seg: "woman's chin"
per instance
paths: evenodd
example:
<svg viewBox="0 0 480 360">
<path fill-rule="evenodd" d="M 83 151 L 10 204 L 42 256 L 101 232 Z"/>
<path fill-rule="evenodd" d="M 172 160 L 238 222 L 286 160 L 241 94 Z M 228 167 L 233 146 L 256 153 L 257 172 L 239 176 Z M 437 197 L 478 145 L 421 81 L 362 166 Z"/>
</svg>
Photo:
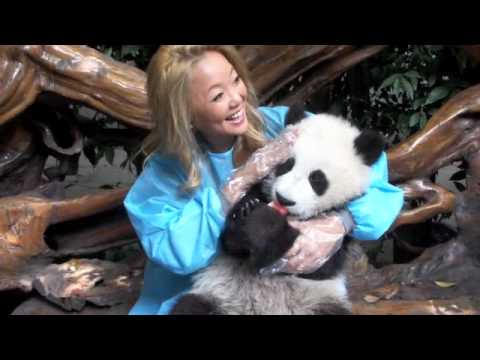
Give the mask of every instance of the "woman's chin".
<svg viewBox="0 0 480 360">
<path fill-rule="evenodd" d="M 225 127 L 227 131 L 229 134 L 239 136 L 237 135 L 242 135 L 247 131 L 248 127 L 248 122 L 245 120 L 240 123 L 236 124 L 232 123 L 227 123 Z"/>
</svg>

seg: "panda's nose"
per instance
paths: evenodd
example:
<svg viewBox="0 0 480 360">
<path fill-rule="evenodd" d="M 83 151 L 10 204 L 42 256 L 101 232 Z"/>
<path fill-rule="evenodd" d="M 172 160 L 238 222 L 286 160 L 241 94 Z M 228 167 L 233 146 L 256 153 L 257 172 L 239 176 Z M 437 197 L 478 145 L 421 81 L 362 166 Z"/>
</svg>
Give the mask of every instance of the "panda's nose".
<svg viewBox="0 0 480 360">
<path fill-rule="evenodd" d="M 276 192 L 276 198 L 279 204 L 285 207 L 287 207 L 294 206 L 296 203 L 287 199 L 280 195 L 280 193 Z"/>
</svg>

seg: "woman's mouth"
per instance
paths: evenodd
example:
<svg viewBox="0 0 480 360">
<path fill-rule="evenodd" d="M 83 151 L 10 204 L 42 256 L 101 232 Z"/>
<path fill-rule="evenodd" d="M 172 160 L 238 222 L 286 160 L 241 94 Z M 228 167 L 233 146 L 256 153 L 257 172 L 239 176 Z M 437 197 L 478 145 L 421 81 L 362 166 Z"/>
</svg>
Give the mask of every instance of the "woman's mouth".
<svg viewBox="0 0 480 360">
<path fill-rule="evenodd" d="M 245 118 L 245 114 L 244 110 L 241 110 L 237 112 L 228 117 L 226 120 L 226 121 L 230 123 L 228 124 L 237 125 L 235 126 L 243 124 Z"/>
</svg>

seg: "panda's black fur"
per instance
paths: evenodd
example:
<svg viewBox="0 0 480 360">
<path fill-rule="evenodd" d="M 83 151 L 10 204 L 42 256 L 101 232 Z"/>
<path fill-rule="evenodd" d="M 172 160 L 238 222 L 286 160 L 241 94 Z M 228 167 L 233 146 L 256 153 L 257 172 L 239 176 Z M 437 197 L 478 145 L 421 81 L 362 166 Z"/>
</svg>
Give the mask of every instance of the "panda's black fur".
<svg viewBox="0 0 480 360">
<path fill-rule="evenodd" d="M 300 232 L 288 224 L 287 219 L 268 205 L 273 199 L 289 206 L 294 215 L 299 202 L 284 198 L 280 193 L 279 179 L 294 169 L 295 164 L 307 150 L 300 147 L 296 154 L 297 158 L 279 166 L 272 175 L 253 186 L 245 197 L 231 209 L 221 238 L 222 252 L 214 263 L 194 276 L 194 284 L 191 291 L 180 298 L 170 313 L 175 315 L 188 314 L 196 315 L 217 314 L 258 314 L 313 314 L 350 314 L 350 304 L 342 270 L 346 252 L 346 244 L 317 272 L 307 275 L 296 275 L 280 274 L 272 276 L 258 276 L 258 270 L 277 262 L 293 245 Z M 328 115 L 319 115 L 317 119 L 308 119 L 302 107 L 294 106 L 289 110 L 286 121 L 287 125 L 310 127 L 303 137 L 315 136 L 313 121 L 322 121 L 322 116 L 328 131 L 329 121 L 337 128 L 338 136 L 352 146 L 343 153 L 331 139 L 325 141 L 331 148 L 323 149 L 324 153 L 307 155 L 315 159 L 330 156 L 329 151 L 340 153 L 340 159 L 346 160 L 346 165 L 354 168 L 351 180 L 358 189 L 349 192 L 340 188 L 326 204 L 320 204 L 323 197 L 327 198 L 337 181 L 342 182 L 343 171 L 331 170 L 340 165 L 329 159 L 325 164 L 330 170 L 315 169 L 308 174 L 311 197 L 315 201 L 306 212 L 299 212 L 299 217 L 304 219 L 342 205 L 365 190 L 369 167 L 379 158 L 384 148 L 383 138 L 377 133 L 369 131 L 361 132 L 343 119 Z M 349 187 L 348 179 L 343 179 L 343 187 Z M 335 199 L 336 193 L 347 196 L 341 199 Z M 334 174 L 342 175 L 332 179 L 330 175 Z"/>
</svg>

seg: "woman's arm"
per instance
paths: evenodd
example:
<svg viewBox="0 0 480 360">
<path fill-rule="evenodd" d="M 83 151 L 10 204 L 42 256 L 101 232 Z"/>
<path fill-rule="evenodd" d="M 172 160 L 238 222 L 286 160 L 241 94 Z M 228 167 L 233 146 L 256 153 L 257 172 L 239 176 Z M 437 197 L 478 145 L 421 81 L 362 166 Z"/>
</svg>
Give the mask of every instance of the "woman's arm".
<svg viewBox="0 0 480 360">
<path fill-rule="evenodd" d="M 393 224 L 400 213 L 404 203 L 404 195 L 402 190 L 388 182 L 388 168 L 387 157 L 384 152 L 380 159 L 372 166 L 372 179 L 371 184 L 366 193 L 361 197 L 351 202 L 347 205 L 347 209 L 351 214 L 355 224 L 354 228 L 351 235 L 358 240 L 377 240 L 386 233 Z"/>
<path fill-rule="evenodd" d="M 176 178 L 171 169 L 150 167 L 146 170 L 133 186 L 124 203 L 130 219 L 148 258 L 154 262 L 177 274 L 184 275 L 193 273 L 207 266 L 214 258 L 217 252 L 218 239 L 225 221 L 221 200 L 214 189 L 202 188 L 190 197 L 183 197 L 176 195 L 182 183 L 180 178 Z"/>
</svg>

